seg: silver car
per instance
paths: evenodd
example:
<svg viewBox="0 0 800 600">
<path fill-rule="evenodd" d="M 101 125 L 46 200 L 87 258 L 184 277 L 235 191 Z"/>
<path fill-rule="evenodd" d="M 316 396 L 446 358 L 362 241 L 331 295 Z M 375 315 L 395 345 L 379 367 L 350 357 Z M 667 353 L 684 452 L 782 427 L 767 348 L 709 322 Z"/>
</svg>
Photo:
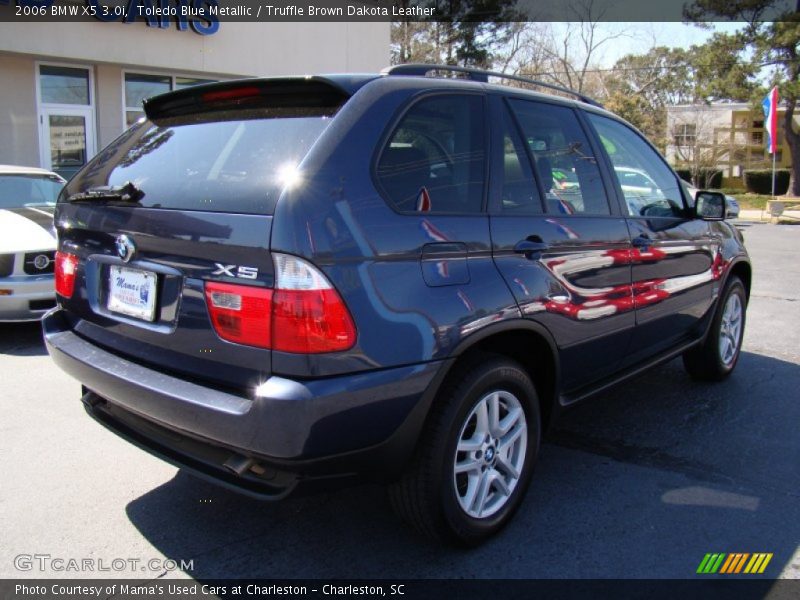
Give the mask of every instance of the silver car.
<svg viewBox="0 0 800 600">
<path fill-rule="evenodd" d="M 46 311 L 55 306 L 54 277 L 54 265 L 56 242 L 53 224 L 53 213 L 57 197 L 66 181 L 55 173 L 37 168 L 0 165 L 0 321 L 30 321 L 40 319 Z"/>
</svg>

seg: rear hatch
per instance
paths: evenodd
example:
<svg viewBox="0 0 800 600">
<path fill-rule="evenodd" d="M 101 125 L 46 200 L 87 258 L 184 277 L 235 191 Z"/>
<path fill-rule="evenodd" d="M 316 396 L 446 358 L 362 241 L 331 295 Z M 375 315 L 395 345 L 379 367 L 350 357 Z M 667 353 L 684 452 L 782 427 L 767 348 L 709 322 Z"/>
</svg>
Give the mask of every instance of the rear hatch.
<svg viewBox="0 0 800 600">
<path fill-rule="evenodd" d="M 88 163 L 70 182 L 60 197 L 55 216 L 60 252 L 67 262 L 75 260 L 74 284 L 57 279 L 57 285 L 73 285 L 72 293 L 58 296 L 77 333 L 110 351 L 166 372 L 245 393 L 271 374 L 270 349 L 222 340 L 213 327 L 207 301 L 209 283 L 240 284 L 269 291 L 274 285 L 274 269 L 269 247 L 274 209 L 282 189 L 349 95 L 346 91 L 328 80 L 310 79 L 249 80 L 202 86 L 153 98 L 145 104 L 146 116 Z"/>
</svg>

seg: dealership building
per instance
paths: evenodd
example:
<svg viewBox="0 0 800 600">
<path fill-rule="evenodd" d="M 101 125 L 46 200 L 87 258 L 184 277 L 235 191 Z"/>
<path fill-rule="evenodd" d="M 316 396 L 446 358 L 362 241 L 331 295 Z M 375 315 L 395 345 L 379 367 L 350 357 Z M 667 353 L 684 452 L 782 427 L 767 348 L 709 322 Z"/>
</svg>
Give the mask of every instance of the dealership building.
<svg viewBox="0 0 800 600">
<path fill-rule="evenodd" d="M 141 100 L 154 95 L 200 83 L 252 76 L 300 75 L 312 73 L 375 72 L 389 64 L 389 23 L 322 22 L 250 23 L 222 21 L 209 30 L 176 21 L 164 22 L 157 27 L 140 20 L 128 23 L 95 20 L 71 23 L 39 22 L 0 22 L 0 164 L 39 166 L 57 171 L 68 177 L 142 115 Z"/>
</svg>

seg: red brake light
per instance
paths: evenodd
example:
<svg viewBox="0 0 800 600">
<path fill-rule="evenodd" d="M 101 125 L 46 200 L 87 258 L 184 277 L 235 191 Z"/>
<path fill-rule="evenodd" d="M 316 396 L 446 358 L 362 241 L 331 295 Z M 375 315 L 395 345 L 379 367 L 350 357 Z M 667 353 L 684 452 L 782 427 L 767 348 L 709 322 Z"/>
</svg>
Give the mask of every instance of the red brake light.
<svg viewBox="0 0 800 600">
<path fill-rule="evenodd" d="M 254 86 L 248 86 L 244 87 L 241 87 L 203 93 L 201 97 L 203 102 L 210 103 L 224 101 L 231 101 L 258 96 L 262 93 L 259 88 Z"/>
<path fill-rule="evenodd" d="M 242 344 L 266 348 L 270 348 L 271 330 L 270 306 L 273 293 L 271 289 L 214 282 L 205 282 L 205 293 L 211 319 L 217 333 L 222 339 Z"/>
<path fill-rule="evenodd" d="M 71 298 L 74 290 L 74 283 L 78 260 L 77 256 L 68 253 L 57 251 L 55 258 L 55 289 L 57 294 L 67 298 Z"/>
<path fill-rule="evenodd" d="M 274 290 L 243 285 L 206 282 L 205 291 L 210 314 L 215 329 L 220 337 L 229 341 L 286 352 L 307 354 L 342 351 L 351 348 L 356 342 L 356 329 L 346 305 L 321 272 L 308 262 L 293 256 L 275 254 L 276 285 Z"/>
</svg>

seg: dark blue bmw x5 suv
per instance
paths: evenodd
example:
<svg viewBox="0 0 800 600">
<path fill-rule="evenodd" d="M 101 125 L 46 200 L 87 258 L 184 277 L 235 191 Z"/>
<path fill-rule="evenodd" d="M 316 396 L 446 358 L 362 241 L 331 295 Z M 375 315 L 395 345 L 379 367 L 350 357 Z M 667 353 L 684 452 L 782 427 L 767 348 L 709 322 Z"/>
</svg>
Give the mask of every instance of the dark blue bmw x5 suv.
<svg viewBox="0 0 800 600">
<path fill-rule="evenodd" d="M 679 354 L 693 377 L 720 380 L 736 367 L 752 273 L 740 233 L 724 220 L 725 196 L 704 191 L 691 198 L 663 157 L 634 129 L 587 98 L 560 88 L 545 94 L 488 82 L 493 73 L 456 68 L 406 64 L 377 75 L 344 75 L 232 81 L 177 91 L 145 102 L 145 117 L 99 154 L 70 181 L 57 206 L 58 245 L 56 282 L 59 306 L 43 320 L 48 349 L 57 364 L 83 383 L 83 403 L 91 416 L 121 436 L 182 468 L 261 499 L 278 499 L 296 491 L 362 480 L 386 482 L 396 510 L 421 531 L 445 540 L 474 545 L 500 529 L 519 507 L 530 480 L 543 430 L 566 406 Z"/>
</svg>

